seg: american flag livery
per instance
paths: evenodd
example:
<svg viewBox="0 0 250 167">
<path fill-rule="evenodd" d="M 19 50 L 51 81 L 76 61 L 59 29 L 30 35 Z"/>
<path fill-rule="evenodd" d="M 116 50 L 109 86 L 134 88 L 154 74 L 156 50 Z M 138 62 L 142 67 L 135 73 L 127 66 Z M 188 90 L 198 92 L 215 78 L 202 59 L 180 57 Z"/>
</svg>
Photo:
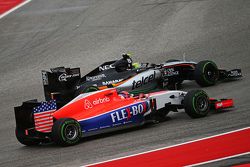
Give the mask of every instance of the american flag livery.
<svg viewBox="0 0 250 167">
<path fill-rule="evenodd" d="M 42 102 L 40 106 L 34 107 L 33 111 L 34 115 L 35 129 L 40 132 L 47 133 L 51 132 L 53 124 L 53 118 L 52 113 L 57 109 L 56 102 L 55 100 L 53 100 L 46 102 Z"/>
</svg>

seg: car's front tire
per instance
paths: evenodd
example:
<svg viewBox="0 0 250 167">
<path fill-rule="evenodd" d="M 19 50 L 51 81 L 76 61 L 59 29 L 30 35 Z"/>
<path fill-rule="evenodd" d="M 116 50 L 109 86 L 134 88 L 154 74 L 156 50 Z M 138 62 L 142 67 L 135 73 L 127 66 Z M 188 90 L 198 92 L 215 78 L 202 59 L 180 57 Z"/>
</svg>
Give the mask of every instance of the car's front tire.
<svg viewBox="0 0 250 167">
<path fill-rule="evenodd" d="M 82 135 L 81 128 L 79 122 L 73 119 L 69 118 L 63 118 L 58 120 L 54 123 L 54 124 L 52 128 L 52 139 L 55 143 L 63 146 L 67 146 L 74 145 L 78 143 Z"/>
<path fill-rule="evenodd" d="M 213 61 L 206 60 L 198 63 L 195 68 L 194 75 L 196 81 L 199 85 L 203 87 L 215 85 L 218 80 L 219 76 L 219 72 L 217 66 Z"/>
<path fill-rule="evenodd" d="M 210 107 L 210 103 L 209 98 L 205 91 L 201 90 L 192 90 L 187 93 L 184 98 L 184 108 L 186 113 L 192 118 L 199 118 L 204 117 L 208 114 Z"/>
</svg>

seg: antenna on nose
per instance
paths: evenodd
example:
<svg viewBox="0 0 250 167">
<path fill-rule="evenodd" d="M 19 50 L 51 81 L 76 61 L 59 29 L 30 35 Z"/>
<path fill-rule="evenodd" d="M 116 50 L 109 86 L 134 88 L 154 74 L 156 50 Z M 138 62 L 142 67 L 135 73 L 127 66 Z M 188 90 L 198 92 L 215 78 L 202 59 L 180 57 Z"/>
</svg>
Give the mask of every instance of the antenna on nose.
<svg viewBox="0 0 250 167">
<path fill-rule="evenodd" d="M 186 53 L 184 51 L 183 56 L 183 61 L 186 61 Z"/>
</svg>

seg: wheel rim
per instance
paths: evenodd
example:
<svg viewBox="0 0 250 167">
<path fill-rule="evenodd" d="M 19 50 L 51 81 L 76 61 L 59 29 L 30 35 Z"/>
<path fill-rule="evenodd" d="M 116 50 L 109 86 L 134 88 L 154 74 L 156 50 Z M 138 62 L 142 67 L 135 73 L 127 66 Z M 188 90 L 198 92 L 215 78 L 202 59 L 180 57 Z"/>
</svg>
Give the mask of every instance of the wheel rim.
<svg viewBox="0 0 250 167">
<path fill-rule="evenodd" d="M 206 97 L 204 96 L 200 96 L 202 97 L 198 97 L 196 101 L 196 105 L 199 113 L 206 113 L 207 111 L 208 105 L 208 101 Z"/>
<path fill-rule="evenodd" d="M 65 131 L 65 137 L 69 140 L 73 140 L 77 138 L 78 130 L 78 128 L 74 125 L 67 125 L 65 128 L 64 133 Z"/>
<path fill-rule="evenodd" d="M 211 66 L 208 66 L 205 71 L 204 73 L 208 81 L 209 80 L 211 82 L 212 82 L 216 81 L 218 77 L 217 70 L 216 71 L 215 67 Z"/>
</svg>

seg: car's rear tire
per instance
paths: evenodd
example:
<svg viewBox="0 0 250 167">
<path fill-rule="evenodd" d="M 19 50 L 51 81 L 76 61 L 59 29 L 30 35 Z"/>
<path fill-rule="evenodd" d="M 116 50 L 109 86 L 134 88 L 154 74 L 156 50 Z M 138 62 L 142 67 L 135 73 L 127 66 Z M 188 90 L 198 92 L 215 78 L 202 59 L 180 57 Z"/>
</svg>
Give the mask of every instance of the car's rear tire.
<svg viewBox="0 0 250 167">
<path fill-rule="evenodd" d="M 69 118 L 63 118 L 58 120 L 54 123 L 54 124 L 52 128 L 52 139 L 55 143 L 63 146 L 67 146 L 74 145 L 78 143 L 82 135 L 81 128 L 79 122 L 73 119 Z"/>
<path fill-rule="evenodd" d="M 219 76 L 219 71 L 216 64 L 212 61 L 206 60 L 198 63 L 195 68 L 194 75 L 196 82 L 202 87 L 215 85 L 218 80 Z"/>
<path fill-rule="evenodd" d="M 184 100 L 184 108 L 186 113 L 192 118 L 199 118 L 204 117 L 208 114 L 210 107 L 210 103 L 209 98 L 205 91 L 201 90 L 191 90 L 185 95 Z"/>
<path fill-rule="evenodd" d="M 24 133 L 25 133 L 24 130 L 22 130 L 18 128 L 16 128 L 15 131 L 17 140 L 22 144 L 28 146 L 32 146 L 37 145 L 41 142 L 39 140 L 31 139 L 27 138 Z"/>
</svg>

